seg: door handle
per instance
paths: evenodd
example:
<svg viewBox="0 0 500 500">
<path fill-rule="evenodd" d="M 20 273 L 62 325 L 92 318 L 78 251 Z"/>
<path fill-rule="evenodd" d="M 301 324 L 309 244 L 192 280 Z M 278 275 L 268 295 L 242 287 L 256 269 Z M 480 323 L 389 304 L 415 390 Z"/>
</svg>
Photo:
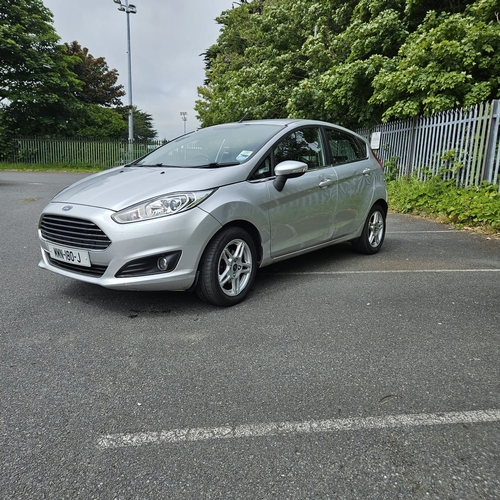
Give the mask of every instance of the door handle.
<svg viewBox="0 0 500 500">
<path fill-rule="evenodd" d="M 330 179 L 327 178 L 319 182 L 319 186 L 320 188 L 324 188 L 329 186 L 333 184 L 334 182 L 334 180 Z"/>
<path fill-rule="evenodd" d="M 365 169 L 364 169 L 362 173 L 363 173 L 363 175 L 367 176 L 371 175 L 372 171 L 371 169 L 367 168 Z"/>
</svg>

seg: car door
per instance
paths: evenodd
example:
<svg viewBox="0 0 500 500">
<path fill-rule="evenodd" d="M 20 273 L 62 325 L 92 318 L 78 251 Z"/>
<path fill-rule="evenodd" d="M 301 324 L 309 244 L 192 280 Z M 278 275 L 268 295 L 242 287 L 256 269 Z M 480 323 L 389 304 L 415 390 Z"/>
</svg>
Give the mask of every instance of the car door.
<svg viewBox="0 0 500 500">
<path fill-rule="evenodd" d="M 373 201 L 374 187 L 374 180 L 373 171 L 375 167 L 369 159 L 365 143 L 357 137 L 345 131 L 333 128 L 326 128 L 325 131 L 331 154 L 332 164 L 338 180 L 338 201 L 334 218 L 335 234 L 336 239 L 356 232 L 364 222 Z"/>
<path fill-rule="evenodd" d="M 307 164 L 308 170 L 299 177 L 288 178 L 282 191 L 275 189 L 272 182 L 267 183 L 270 194 L 269 212 L 271 235 L 271 257 L 275 258 L 318 245 L 332 238 L 334 231 L 333 218 L 337 201 L 337 191 L 336 174 L 333 166 L 326 166 L 326 157 L 323 137 L 319 127 L 305 127 L 294 131 L 280 140 L 278 144 L 273 148 L 272 155 L 274 166 L 285 160 L 296 160 Z"/>
</svg>

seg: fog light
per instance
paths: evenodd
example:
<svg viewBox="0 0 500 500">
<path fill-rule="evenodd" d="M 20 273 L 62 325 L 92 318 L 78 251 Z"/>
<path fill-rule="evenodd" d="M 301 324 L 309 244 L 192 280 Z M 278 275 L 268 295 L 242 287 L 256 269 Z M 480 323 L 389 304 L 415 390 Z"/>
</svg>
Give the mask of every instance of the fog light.
<svg viewBox="0 0 500 500">
<path fill-rule="evenodd" d="M 177 265 L 181 256 L 181 250 L 148 256 L 133 260 L 124 265 L 115 275 L 118 278 L 129 278 L 143 276 L 147 276 L 171 272 Z"/>
<path fill-rule="evenodd" d="M 157 266 L 160 271 L 167 271 L 169 262 L 168 263 L 168 258 L 165 256 L 161 256 L 157 261 Z"/>
</svg>

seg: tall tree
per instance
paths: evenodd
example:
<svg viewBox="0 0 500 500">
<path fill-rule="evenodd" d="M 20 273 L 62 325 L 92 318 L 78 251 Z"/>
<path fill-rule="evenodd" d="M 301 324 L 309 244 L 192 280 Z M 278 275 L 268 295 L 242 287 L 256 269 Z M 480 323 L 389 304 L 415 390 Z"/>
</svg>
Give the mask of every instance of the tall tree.
<svg viewBox="0 0 500 500">
<path fill-rule="evenodd" d="M 118 70 L 110 69 L 104 57 L 94 57 L 85 46 L 83 49 L 77 41 L 65 44 L 66 51 L 73 61 L 72 69 L 80 81 L 80 87 L 74 90 L 74 95 L 80 105 L 72 111 L 66 134 L 70 136 L 110 138 L 121 138 L 127 129 L 127 119 L 123 117 L 121 96 L 125 95 L 123 86 L 118 84 Z"/>
<path fill-rule="evenodd" d="M 482 0 L 466 8 L 464 13 L 458 13 L 450 15 L 430 11 L 424 21 L 414 33 L 410 35 L 400 50 L 399 56 L 383 68 L 373 81 L 374 93 L 370 101 L 385 106 L 384 120 L 402 118 L 439 112 L 462 106 L 466 107 L 488 100 L 500 97 L 500 26 L 491 8 L 488 17 L 484 17 L 488 6 L 494 5 L 492 1 Z"/>
<path fill-rule="evenodd" d="M 245 115 L 250 118 L 267 118 L 302 115 L 306 107 L 306 114 L 311 115 L 309 107 L 318 101 L 317 78 L 348 53 L 339 43 L 334 49 L 333 44 L 335 37 L 347 28 L 357 4 L 357 0 L 266 0 L 243 5 L 224 12 L 217 20 L 222 25 L 221 34 L 216 44 L 209 49 L 205 55 L 207 63 L 205 85 L 197 90 L 201 99 L 196 102 L 196 110 L 203 125 L 238 119 Z"/>
<path fill-rule="evenodd" d="M 73 114 L 67 128 L 65 135 L 68 137 L 78 137 L 108 139 L 119 139 L 127 132 L 127 124 L 120 113 L 115 109 L 105 107 L 94 104 L 86 104 L 80 106 Z"/>
<path fill-rule="evenodd" d="M 64 132 L 66 124 L 66 112 L 79 104 L 73 94 L 80 84 L 76 76 L 71 70 L 72 60 L 62 46 L 58 44 L 59 39 L 52 25 L 52 14 L 40 0 L 3 0 L 0 4 L 0 84 L 0 102 L 10 125 L 17 133 L 46 133 L 47 130 Z"/>
<path fill-rule="evenodd" d="M 400 118 L 416 113 L 437 111 L 460 105 L 467 106 L 499 95 L 500 69 L 500 25 L 496 19 L 500 11 L 499 0 L 312 0 L 254 0 L 222 13 L 217 20 L 222 26 L 218 41 L 205 52 L 206 75 L 205 84 L 198 89 L 199 98 L 195 109 L 203 126 L 237 119 L 246 114 L 249 118 L 310 117 L 334 121 L 349 127 L 369 126 L 383 119 Z"/>
<path fill-rule="evenodd" d="M 74 92 L 80 102 L 85 103 L 109 107 L 122 105 L 121 97 L 126 94 L 122 85 L 117 84 L 118 76 L 118 71 L 115 69 L 109 69 L 108 65 L 103 57 L 94 57 L 89 53 L 89 49 L 80 45 L 77 41 L 65 44 L 69 55 L 75 57 L 75 63 L 72 69 L 82 83 L 82 87 Z"/>
<path fill-rule="evenodd" d="M 155 139 L 158 134 L 154 128 L 152 115 L 149 114 L 140 110 L 134 104 L 133 109 L 133 130 L 134 140 L 148 140 Z M 117 110 L 121 115 L 124 123 L 128 123 L 129 110 L 128 106 L 118 107 Z M 122 139 L 127 139 L 128 135 L 124 132 L 122 135 Z"/>
<path fill-rule="evenodd" d="M 311 15 L 305 23 L 303 10 L 312 0 L 297 0 L 296 4 L 289 2 L 267 0 L 258 2 L 246 3 L 222 13 L 217 20 L 223 27 L 216 45 L 211 47 L 206 55 L 209 59 L 207 67 L 207 85 L 198 89 L 201 99 L 196 104 L 196 110 L 203 125 L 239 119 L 244 116 L 251 118 L 260 118 L 271 117 L 281 113 L 286 105 L 288 92 L 307 74 L 303 71 L 307 58 L 299 50 L 303 42 L 314 29 L 314 23 Z"/>
<path fill-rule="evenodd" d="M 305 117 L 312 116 L 316 118 L 339 123 L 345 126 L 356 128 L 361 124 L 368 125 L 377 122 L 380 118 L 382 110 L 378 105 L 366 105 L 373 92 L 371 83 L 385 63 L 397 54 L 400 46 L 407 36 L 404 20 L 404 2 L 400 0 L 358 0 L 350 11 L 350 15 L 344 24 L 334 31 L 330 30 L 331 22 L 328 18 L 318 28 L 317 35 L 310 38 L 304 46 L 305 50 L 320 54 L 328 54 L 328 58 L 316 70 L 317 64 L 311 65 L 307 77 L 297 85 L 291 94 L 286 108 L 290 116 Z"/>
<path fill-rule="evenodd" d="M 127 121 L 117 107 L 122 105 L 121 98 L 124 94 L 123 86 L 117 84 L 118 72 L 109 68 L 103 57 L 94 58 L 86 48 L 82 48 L 76 41 L 66 45 L 62 44 L 52 25 L 52 14 L 43 4 L 41 0 L 0 0 L 0 7 L 0 113 L 0 134 L 4 139 L 14 135 L 65 136 L 84 136 L 110 138 L 121 138 L 127 128 Z"/>
</svg>

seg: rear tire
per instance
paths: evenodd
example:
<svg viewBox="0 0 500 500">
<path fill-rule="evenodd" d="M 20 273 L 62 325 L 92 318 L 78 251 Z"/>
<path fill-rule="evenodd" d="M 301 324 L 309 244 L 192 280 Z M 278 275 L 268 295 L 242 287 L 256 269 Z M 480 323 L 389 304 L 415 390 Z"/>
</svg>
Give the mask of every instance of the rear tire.
<svg viewBox="0 0 500 500">
<path fill-rule="evenodd" d="M 374 254 L 379 251 L 384 241 L 386 229 L 386 213 L 382 206 L 377 203 L 371 209 L 366 219 L 361 236 L 353 244 L 355 251 L 365 254 Z"/>
<path fill-rule="evenodd" d="M 223 230 L 211 240 L 206 249 L 200 267 L 199 281 L 196 290 L 199 297 L 205 302 L 216 305 L 226 307 L 234 305 L 244 300 L 254 282 L 257 268 L 256 248 L 253 240 L 247 232 L 241 228 L 231 227 Z"/>
</svg>

